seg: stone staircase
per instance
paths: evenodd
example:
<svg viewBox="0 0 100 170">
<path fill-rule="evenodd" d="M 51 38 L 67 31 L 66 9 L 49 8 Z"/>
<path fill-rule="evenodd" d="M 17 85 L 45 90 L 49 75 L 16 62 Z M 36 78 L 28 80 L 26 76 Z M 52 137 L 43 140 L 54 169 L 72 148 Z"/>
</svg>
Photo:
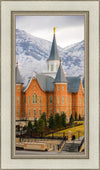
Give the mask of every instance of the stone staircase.
<svg viewBox="0 0 100 170">
<path fill-rule="evenodd" d="M 80 144 L 76 143 L 65 143 L 64 147 L 63 147 L 62 151 L 69 152 L 78 152 L 78 148 Z"/>
</svg>

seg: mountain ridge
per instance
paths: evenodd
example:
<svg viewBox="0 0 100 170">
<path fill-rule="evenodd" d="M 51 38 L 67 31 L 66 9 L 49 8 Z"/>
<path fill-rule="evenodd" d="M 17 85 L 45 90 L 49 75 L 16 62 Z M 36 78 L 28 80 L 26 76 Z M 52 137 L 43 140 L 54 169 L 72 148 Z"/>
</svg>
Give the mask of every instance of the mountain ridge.
<svg viewBox="0 0 100 170">
<path fill-rule="evenodd" d="M 27 81 L 29 76 L 30 77 L 31 77 L 34 71 L 38 73 L 42 72 L 47 70 L 47 62 L 46 62 L 50 54 L 50 53 L 52 42 L 39 38 L 36 37 L 28 33 L 23 30 L 16 29 L 16 61 L 18 61 L 19 65 L 19 70 L 24 81 Z M 67 47 L 63 48 L 58 46 L 58 49 L 59 55 L 62 59 L 62 65 L 64 70 L 67 74 L 67 76 L 77 76 L 81 75 L 84 76 L 84 39 L 83 41 L 76 43 L 69 48 L 67 50 Z"/>
</svg>

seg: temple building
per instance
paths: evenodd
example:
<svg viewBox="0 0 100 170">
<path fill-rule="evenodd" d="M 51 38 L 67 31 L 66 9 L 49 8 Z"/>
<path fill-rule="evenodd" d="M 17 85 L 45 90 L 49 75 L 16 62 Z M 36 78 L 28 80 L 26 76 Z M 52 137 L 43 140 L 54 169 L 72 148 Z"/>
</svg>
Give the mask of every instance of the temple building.
<svg viewBox="0 0 100 170">
<path fill-rule="evenodd" d="M 68 122 L 71 115 L 72 114 L 75 118 L 75 113 L 77 113 L 77 117 L 79 117 L 79 114 L 83 119 L 84 117 L 84 84 L 81 77 L 66 77 L 66 74 L 64 73 L 61 58 L 60 58 L 58 53 L 56 39 L 55 33 L 55 29 L 54 27 L 54 32 L 52 45 L 50 53 L 50 55 L 47 61 L 48 71 L 44 73 L 36 73 L 32 76 L 28 82 L 27 86 L 24 86 L 23 82 L 22 81 L 18 67 L 18 63 L 16 66 L 16 120 L 33 120 L 36 118 L 38 119 L 43 113 L 44 111 L 46 114 L 48 118 L 52 112 L 53 116 L 57 113 L 61 114 L 64 112 L 66 115 L 66 119 Z"/>
</svg>

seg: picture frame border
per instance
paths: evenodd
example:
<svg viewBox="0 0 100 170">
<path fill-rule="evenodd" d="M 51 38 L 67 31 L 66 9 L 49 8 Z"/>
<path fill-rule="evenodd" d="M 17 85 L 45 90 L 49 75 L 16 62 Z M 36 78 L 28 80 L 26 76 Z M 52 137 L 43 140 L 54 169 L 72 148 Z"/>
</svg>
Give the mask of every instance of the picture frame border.
<svg viewBox="0 0 100 170">
<path fill-rule="evenodd" d="M 85 83 L 86 87 L 88 83 Z M 16 69 L 12 67 L 12 71 L 13 69 Z M 100 122 L 99 122 L 99 126 L 100 126 Z M 14 155 L 12 155 L 12 157 L 15 158 L 13 157 Z M 19 159 L 22 157 L 18 158 Z M 25 0 L 26 2 L 27 0 Z M 74 0 L 75 2 L 76 0 Z M 62 158 L 63 160 L 64 158 Z M 87 81 L 88 81 L 88 78 Z M 12 133 L 11 133 L 12 136 Z M 100 152 L 99 155 L 100 155 Z M 50 159 L 50 158 L 47 158 Z M 1 81 L 3 81 L 1 80 Z M 0 144 L 2 144 L 0 143 Z M 88 157 L 87 158 L 88 159 Z M 32 1 L 33 1 L 33 0 Z M 78 1 L 78 0 L 77 1 Z M 93 1 L 93 0 L 92 0 Z M 95 1 L 95 0 L 94 0 Z M 13 53 L 13 52 L 12 52 Z M 12 65 L 11 66 L 12 66 Z M 86 80 L 85 80 L 86 81 Z M 1 108 L 1 107 L 0 108 Z M 13 122 L 12 122 L 13 123 Z M 13 138 L 13 137 L 12 137 Z M 0 141 L 1 141 L 1 140 Z M 12 145 L 11 146 L 12 146 Z M 0 148 L 1 149 L 1 148 Z M 29 159 L 30 159 L 30 158 Z M 33 159 L 33 158 L 32 158 Z M 39 159 L 39 158 L 38 158 Z M 44 159 L 44 158 L 43 158 Z M 61 159 L 61 158 L 60 158 Z M 70 158 L 69 158 L 70 159 Z M 1 164 L 1 163 L 0 164 Z"/>
<path fill-rule="evenodd" d="M 11 30 L 12 36 L 11 34 L 12 46 L 12 65 L 11 63 L 12 69 L 12 89 L 11 95 L 12 93 L 12 111 L 10 112 L 14 113 L 13 115 L 12 113 L 12 130 L 11 135 L 12 133 L 12 140 L 11 138 L 12 144 L 11 143 L 12 149 L 12 158 L 15 159 L 35 159 L 55 159 L 88 159 L 89 157 L 89 144 L 88 146 L 89 140 L 88 138 L 89 134 L 89 129 L 88 127 L 89 123 L 88 119 L 89 107 L 89 99 L 88 101 L 89 95 L 88 84 L 89 84 L 88 80 L 89 70 L 89 50 L 88 44 L 89 39 L 88 37 L 89 33 L 88 28 L 89 30 L 89 23 L 88 18 L 89 20 L 89 14 L 87 11 L 81 12 L 77 11 L 73 12 L 65 12 L 67 11 L 59 12 L 52 12 L 54 11 L 45 12 L 39 11 L 41 12 L 26 12 L 28 11 L 20 12 L 16 12 L 12 11 L 11 14 L 12 21 L 10 22 L 12 23 Z M 30 16 L 28 15 L 35 16 L 60 16 L 67 15 L 74 16 L 78 15 L 77 16 L 81 15 L 84 16 L 85 24 L 84 22 L 84 27 L 85 37 L 84 35 L 85 41 L 85 52 L 84 50 L 85 56 L 88 56 L 88 57 L 84 57 L 85 62 L 85 71 L 87 76 L 86 77 L 85 82 L 88 82 L 86 83 L 85 84 L 85 94 L 88 94 L 86 95 L 85 96 L 85 126 L 84 124 L 85 132 L 85 146 L 86 150 L 84 155 L 71 155 L 73 154 L 67 155 L 43 155 L 45 154 L 38 156 L 40 155 L 16 155 L 15 152 L 15 125 L 16 121 L 15 114 L 15 83 L 15 66 L 16 60 L 15 62 L 16 57 L 15 50 L 16 52 L 15 45 L 16 40 L 15 36 L 16 34 L 15 29 L 16 21 L 16 16 L 26 16 L 24 15 Z"/>
</svg>

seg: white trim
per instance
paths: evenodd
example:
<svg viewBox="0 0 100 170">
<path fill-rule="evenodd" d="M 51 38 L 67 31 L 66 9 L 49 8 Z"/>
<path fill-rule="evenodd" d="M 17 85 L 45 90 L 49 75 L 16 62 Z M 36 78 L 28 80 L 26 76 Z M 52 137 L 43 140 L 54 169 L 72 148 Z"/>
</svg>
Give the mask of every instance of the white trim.
<svg viewBox="0 0 100 170">
<path fill-rule="evenodd" d="M 27 90 L 33 79 L 36 79 L 36 77 L 32 77 L 29 82 L 25 89 L 22 91 L 25 92 Z"/>
</svg>

